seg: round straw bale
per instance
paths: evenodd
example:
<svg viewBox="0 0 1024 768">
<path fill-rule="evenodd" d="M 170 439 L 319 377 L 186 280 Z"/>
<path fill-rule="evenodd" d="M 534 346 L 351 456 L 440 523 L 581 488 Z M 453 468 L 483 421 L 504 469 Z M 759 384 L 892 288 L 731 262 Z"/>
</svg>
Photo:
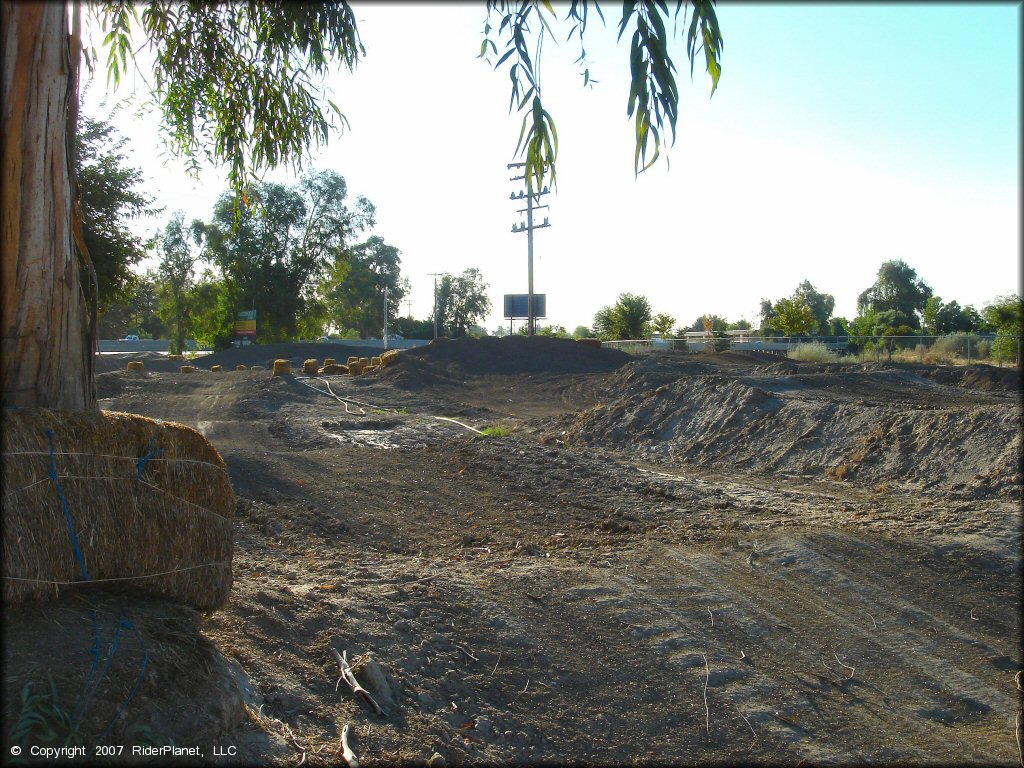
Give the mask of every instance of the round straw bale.
<svg viewBox="0 0 1024 768">
<path fill-rule="evenodd" d="M 132 372 L 144 372 L 145 368 L 143 361 L 129 361 L 127 364 L 127 371 Z"/>
<path fill-rule="evenodd" d="M 286 375 L 291 375 L 292 372 L 290 359 L 276 359 L 273 364 L 273 376 Z"/>
<path fill-rule="evenodd" d="M 354 362 L 358 362 L 360 358 L 356 356 L 349 356 L 347 359 L 347 364 L 350 365 Z"/>
<path fill-rule="evenodd" d="M 350 375 L 355 376 L 360 375 L 363 369 L 363 365 L 360 361 L 356 360 L 349 363 L 348 367 L 348 371 Z"/>
<path fill-rule="evenodd" d="M 52 598 L 67 590 L 123 591 L 169 599 L 206 611 L 225 604 L 232 582 L 234 494 L 224 461 L 202 434 L 187 426 L 123 413 L 35 409 L 4 413 L 2 429 L 4 521 L 2 537 L 3 600 L 13 602 L 34 598 Z"/>
<path fill-rule="evenodd" d="M 364 367 L 370 365 L 370 361 L 368 357 L 361 357 L 360 356 L 359 361 Z"/>
<path fill-rule="evenodd" d="M 248 366 L 241 364 L 239 364 L 235 366 L 235 371 L 243 371 L 248 370 Z"/>
<path fill-rule="evenodd" d="M 321 373 L 330 375 L 345 374 L 349 374 L 349 366 L 336 364 L 326 365 L 321 369 Z"/>
<path fill-rule="evenodd" d="M 192 373 L 197 370 L 194 366 L 188 365 L 180 366 L 180 373 Z"/>
<path fill-rule="evenodd" d="M 382 367 L 387 367 L 397 362 L 398 354 L 398 350 L 388 350 L 381 355 L 380 362 Z"/>
<path fill-rule="evenodd" d="M 371 358 L 370 363 L 373 366 L 379 366 L 381 363 L 381 357 L 379 356 L 375 356 Z"/>
<path fill-rule="evenodd" d="M 303 370 L 306 375 L 315 375 L 318 373 L 319 365 L 319 361 L 316 359 L 306 359 L 303 364 Z"/>
<path fill-rule="evenodd" d="M 334 358 L 325 358 L 324 363 L 324 367 L 328 366 L 337 364 L 336 363 L 336 359 Z"/>
<path fill-rule="evenodd" d="M 212 372 L 221 372 L 222 370 L 222 366 L 220 365 L 214 365 L 210 368 Z"/>
<path fill-rule="evenodd" d="M 576 341 L 583 345 L 598 348 L 602 348 L 602 343 L 601 339 L 595 338 L 581 338 Z"/>
<path fill-rule="evenodd" d="M 184 355 L 180 354 L 167 354 L 167 360 L 173 362 L 184 362 Z"/>
</svg>

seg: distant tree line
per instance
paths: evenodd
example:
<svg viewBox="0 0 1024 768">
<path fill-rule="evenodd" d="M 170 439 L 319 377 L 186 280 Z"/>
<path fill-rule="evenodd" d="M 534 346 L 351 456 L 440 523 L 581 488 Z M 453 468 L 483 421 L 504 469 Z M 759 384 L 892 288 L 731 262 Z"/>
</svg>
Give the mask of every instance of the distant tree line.
<svg viewBox="0 0 1024 768">
<path fill-rule="evenodd" d="M 161 232 L 149 243 L 130 233 L 129 221 L 141 215 L 157 213 L 144 189 L 141 173 L 129 166 L 123 152 L 124 141 L 107 121 L 84 118 L 79 170 L 87 245 L 96 265 L 100 292 L 99 338 L 118 338 L 131 332 L 149 338 L 170 338 L 173 351 L 184 349 L 189 341 L 219 349 L 233 344 L 239 312 L 256 310 L 258 342 L 272 342 L 329 335 L 345 338 L 381 337 L 387 312 L 389 331 L 411 338 L 432 338 L 435 321 L 399 317 L 400 304 L 411 286 L 401 274 L 401 252 L 378 235 L 362 236 L 375 225 L 375 207 L 361 195 L 351 202 L 344 177 L 333 171 L 309 171 L 295 184 L 264 183 L 251 186 L 246 204 L 239 206 L 232 190 L 222 193 L 209 219 L 187 222 L 181 211 L 172 214 Z M 489 313 L 491 306 L 481 272 L 472 267 L 459 275 L 441 275 L 436 296 L 439 333 L 450 336 L 464 335 Z M 148 254 L 159 258 L 158 267 L 139 275 L 134 269 Z"/>
<path fill-rule="evenodd" d="M 657 334 L 664 338 L 684 337 L 687 331 L 702 332 L 721 337 L 729 330 L 750 330 L 758 335 L 795 337 L 834 336 L 860 340 L 878 337 L 913 336 L 942 336 L 961 333 L 992 333 L 998 336 L 994 343 L 1003 357 L 1010 357 L 1024 326 L 1024 299 L 1014 294 L 997 297 L 980 311 L 969 305 L 961 306 L 956 300 L 946 302 L 903 260 L 890 260 L 882 264 L 873 283 L 858 296 L 858 315 L 851 320 L 833 314 L 836 302 L 832 295 L 821 292 L 807 280 L 801 281 L 791 295 L 774 300 L 761 298 L 759 324 L 756 329 L 746 320 L 731 322 L 715 314 L 703 314 L 688 326 L 677 326 L 675 318 L 664 311 L 654 315 L 650 302 L 645 296 L 623 292 L 614 304 L 602 308 L 596 313 L 591 328 L 580 326 L 571 335 L 558 325 L 559 335 L 579 337 L 590 335 L 608 340 L 645 339 Z"/>
</svg>

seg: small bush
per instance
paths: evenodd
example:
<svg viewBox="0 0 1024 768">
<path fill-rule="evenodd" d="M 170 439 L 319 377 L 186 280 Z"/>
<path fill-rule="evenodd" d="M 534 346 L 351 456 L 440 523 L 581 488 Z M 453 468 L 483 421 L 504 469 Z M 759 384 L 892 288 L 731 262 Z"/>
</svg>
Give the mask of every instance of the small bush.
<svg viewBox="0 0 1024 768">
<path fill-rule="evenodd" d="M 967 358 L 969 349 L 971 358 L 976 359 L 980 358 L 979 339 L 962 332 L 939 337 L 937 337 L 930 351 L 932 356 L 937 360 L 953 362 L 959 358 Z"/>
<path fill-rule="evenodd" d="M 816 343 L 803 343 L 797 345 L 788 351 L 787 356 L 790 359 L 804 362 L 827 363 L 832 363 L 839 362 L 839 355 L 827 348 L 824 344 L 815 342 Z"/>
</svg>

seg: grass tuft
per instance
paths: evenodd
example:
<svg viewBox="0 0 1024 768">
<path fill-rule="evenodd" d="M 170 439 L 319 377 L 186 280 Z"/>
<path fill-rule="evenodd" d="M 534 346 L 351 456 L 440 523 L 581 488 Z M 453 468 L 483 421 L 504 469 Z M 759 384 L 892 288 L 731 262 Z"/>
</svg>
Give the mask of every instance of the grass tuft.
<svg viewBox="0 0 1024 768">
<path fill-rule="evenodd" d="M 835 363 L 840 361 L 839 355 L 827 348 L 824 344 L 818 343 L 802 343 L 797 345 L 788 351 L 787 356 L 790 359 L 804 362 L 827 363 Z"/>
</svg>

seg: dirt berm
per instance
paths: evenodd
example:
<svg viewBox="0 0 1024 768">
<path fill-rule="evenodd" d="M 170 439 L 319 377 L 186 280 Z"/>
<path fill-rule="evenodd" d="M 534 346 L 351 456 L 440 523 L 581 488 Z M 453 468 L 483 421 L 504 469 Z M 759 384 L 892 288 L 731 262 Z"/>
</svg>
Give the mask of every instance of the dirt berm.
<svg viewBox="0 0 1024 768">
<path fill-rule="evenodd" d="M 605 390 L 611 402 L 562 418 L 543 432 L 550 441 L 628 449 L 639 458 L 666 463 L 703 465 L 723 470 L 803 476 L 962 496 L 1019 495 L 1021 487 L 1021 422 L 1019 381 L 988 365 L 923 377 L 910 370 L 856 366 L 795 367 L 779 364 L 752 367 L 742 376 L 723 374 L 719 368 L 673 356 L 633 361 L 610 378 Z"/>
</svg>

